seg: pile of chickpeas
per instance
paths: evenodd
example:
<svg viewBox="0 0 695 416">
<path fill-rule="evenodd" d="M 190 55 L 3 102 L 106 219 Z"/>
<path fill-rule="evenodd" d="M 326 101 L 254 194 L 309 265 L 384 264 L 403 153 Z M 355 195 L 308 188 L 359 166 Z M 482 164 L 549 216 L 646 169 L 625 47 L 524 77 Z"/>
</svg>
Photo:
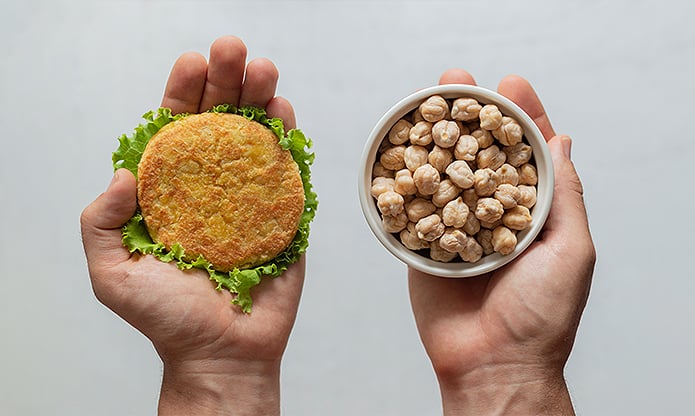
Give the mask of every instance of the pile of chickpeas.
<svg viewBox="0 0 695 416">
<path fill-rule="evenodd" d="M 524 142 L 524 133 L 520 124 L 513 118 L 503 115 L 495 104 L 482 104 L 475 99 L 466 97 L 447 100 L 437 94 L 428 98 L 416 109 L 395 123 L 381 144 L 372 171 L 371 193 L 381 214 L 384 230 L 396 235 L 405 247 L 440 262 L 461 261 L 475 263 L 485 256 L 496 252 L 505 255 L 512 253 L 517 243 L 517 233 L 530 227 L 532 222 L 531 209 L 536 203 L 536 187 L 538 179 L 531 146 Z"/>
</svg>

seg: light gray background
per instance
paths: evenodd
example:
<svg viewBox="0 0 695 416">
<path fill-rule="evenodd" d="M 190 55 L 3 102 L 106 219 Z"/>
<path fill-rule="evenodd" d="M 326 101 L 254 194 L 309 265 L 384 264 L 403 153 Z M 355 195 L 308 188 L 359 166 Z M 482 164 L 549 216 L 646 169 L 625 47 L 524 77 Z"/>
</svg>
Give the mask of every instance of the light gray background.
<svg viewBox="0 0 695 416">
<path fill-rule="evenodd" d="M 114 415 L 155 413 L 162 366 L 148 341 L 94 299 L 88 279 L 79 236 L 78 213 L 107 186 L 111 176 L 110 155 L 120 134 L 130 132 L 145 111 L 158 107 L 171 64 L 185 50 L 207 53 L 210 43 L 220 35 L 236 34 L 246 41 L 250 57 L 270 57 L 281 70 L 279 93 L 294 102 L 300 127 L 315 140 L 314 183 L 322 201 L 312 232 L 305 289 L 297 321 L 284 362 L 282 381 L 283 408 L 286 415 L 434 415 L 440 413 L 438 389 L 415 330 L 406 288 L 405 269 L 376 242 L 362 218 L 356 196 L 356 171 L 365 138 L 382 113 L 394 102 L 418 88 L 436 84 L 441 71 L 456 66 L 470 70 L 481 85 L 493 89 L 504 74 L 520 73 L 535 85 L 557 130 L 574 138 L 573 158 L 583 180 L 591 225 L 599 255 L 591 296 L 566 373 L 577 411 L 585 415 L 685 415 L 691 411 L 695 365 L 693 241 L 694 174 L 690 165 L 695 155 L 694 119 L 695 7 L 691 1 L 421 1 L 417 2 L 243 1 L 74 1 L 3 1 L 0 13 L 0 141 L 0 415 Z"/>
</svg>

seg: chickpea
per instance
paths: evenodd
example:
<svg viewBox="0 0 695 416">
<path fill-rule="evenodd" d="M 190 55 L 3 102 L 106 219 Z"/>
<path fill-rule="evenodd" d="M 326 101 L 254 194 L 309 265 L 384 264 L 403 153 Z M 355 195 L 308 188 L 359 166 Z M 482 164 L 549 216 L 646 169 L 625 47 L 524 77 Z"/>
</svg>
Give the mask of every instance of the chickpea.
<svg viewBox="0 0 695 416">
<path fill-rule="evenodd" d="M 445 120 L 440 120 L 433 125 L 432 130 L 432 138 L 435 144 L 441 147 L 446 148 L 452 147 L 456 142 L 460 134 L 460 130 L 459 126 L 456 122 Z"/>
<path fill-rule="evenodd" d="M 404 196 L 407 195 L 414 195 L 417 191 L 412 175 L 411 171 L 407 169 L 402 169 L 396 173 L 394 181 L 394 190 L 398 193 Z"/>
<path fill-rule="evenodd" d="M 419 110 L 423 118 L 428 121 L 433 123 L 441 120 L 445 118 L 449 113 L 449 108 L 448 104 L 445 99 L 438 95 L 433 95 L 426 100 L 419 106 Z"/>
<path fill-rule="evenodd" d="M 453 155 L 451 151 L 440 147 L 435 145 L 428 155 L 428 162 L 436 169 L 440 172 L 444 172 L 449 165 L 453 160 Z"/>
<path fill-rule="evenodd" d="M 504 147 L 503 150 L 506 156 L 508 163 L 515 167 L 518 167 L 529 162 L 531 158 L 532 154 L 532 147 L 524 143 L 518 143 L 511 146 Z"/>
<path fill-rule="evenodd" d="M 475 211 L 475 215 L 481 222 L 493 223 L 501 219 L 504 213 L 504 208 L 501 202 L 493 198 L 481 198 L 478 202 Z"/>
<path fill-rule="evenodd" d="M 441 181 L 439 186 L 435 192 L 432 196 L 432 201 L 436 207 L 443 207 L 449 202 L 456 198 L 459 194 L 461 190 L 449 179 L 445 179 Z"/>
<path fill-rule="evenodd" d="M 430 243 L 430 258 L 436 261 L 443 262 L 451 262 L 457 257 L 457 253 L 452 253 L 445 250 L 439 245 L 439 240 L 436 240 Z"/>
<path fill-rule="evenodd" d="M 383 167 L 390 170 L 396 171 L 401 169 L 405 166 L 404 155 L 406 147 L 402 145 L 398 145 L 400 146 L 395 146 L 388 149 L 381 154 L 380 161 Z"/>
<path fill-rule="evenodd" d="M 484 229 L 494 230 L 497 227 L 503 225 L 502 219 L 498 219 L 497 221 L 492 222 L 480 221 L 481 230 Z"/>
<path fill-rule="evenodd" d="M 478 101 L 472 98 L 459 98 L 453 101 L 451 112 L 451 118 L 455 120 L 470 121 L 478 118 L 480 111 L 482 107 L 478 102 Z"/>
<path fill-rule="evenodd" d="M 394 145 L 401 145 L 405 143 L 409 140 L 409 135 L 410 129 L 413 125 L 405 119 L 400 119 L 393 125 L 388 134 L 388 141 Z"/>
<path fill-rule="evenodd" d="M 425 217 L 435 212 L 436 208 L 434 204 L 430 201 L 426 199 L 422 198 L 416 198 L 411 201 L 405 205 L 405 210 L 408 217 L 411 222 L 416 222 Z"/>
<path fill-rule="evenodd" d="M 483 253 L 483 249 L 481 245 L 477 242 L 475 238 L 468 238 L 465 247 L 459 253 L 460 257 L 467 262 L 474 263 L 478 261 L 482 258 Z"/>
<path fill-rule="evenodd" d="M 505 210 L 508 210 L 517 206 L 520 196 L 520 192 L 518 188 L 510 184 L 502 183 L 504 184 L 500 184 L 494 194 L 494 198 L 499 201 L 500 201 Z"/>
<path fill-rule="evenodd" d="M 474 187 L 478 195 L 482 197 L 487 196 L 493 195 L 497 188 L 498 182 L 498 177 L 497 173 L 493 170 L 489 168 L 485 168 L 476 170 L 474 174 Z"/>
<path fill-rule="evenodd" d="M 424 147 L 417 145 L 413 145 L 406 147 L 404 153 L 404 159 L 405 165 L 410 171 L 414 171 L 421 166 L 427 163 L 428 159 L 428 150 Z"/>
<path fill-rule="evenodd" d="M 468 125 L 460 121 L 455 121 L 455 122 L 459 128 L 459 135 L 469 135 L 471 130 L 470 129 Z"/>
<path fill-rule="evenodd" d="M 503 215 L 502 220 L 505 226 L 513 230 L 521 231 L 529 228 L 532 222 L 532 217 L 530 213 L 529 209 L 523 206 L 517 206 L 511 209 L 510 209 Z"/>
<path fill-rule="evenodd" d="M 394 172 L 395 171 L 384 168 L 382 164 L 378 161 L 374 163 L 374 166 L 372 172 L 372 176 L 375 177 L 382 177 L 393 178 L 394 176 Z"/>
<path fill-rule="evenodd" d="M 504 226 L 499 226 L 492 231 L 492 243 L 494 251 L 499 253 L 503 255 L 507 255 L 511 253 L 515 248 L 517 243 L 517 239 L 515 234 L 508 228 Z"/>
<path fill-rule="evenodd" d="M 472 161 L 476 159 L 476 154 L 478 151 L 478 142 L 473 136 L 469 135 L 463 135 L 458 138 L 458 140 L 454 149 L 454 154 L 457 159 L 462 160 L 468 161 Z"/>
<path fill-rule="evenodd" d="M 409 139 L 411 143 L 416 145 L 425 146 L 429 145 L 432 141 L 432 123 L 425 121 L 420 121 L 415 124 L 409 131 Z"/>
<path fill-rule="evenodd" d="M 421 166 L 414 171 L 413 177 L 416 186 L 419 192 L 424 195 L 432 195 L 438 188 L 440 184 L 440 174 L 431 164 L 426 164 Z"/>
<path fill-rule="evenodd" d="M 464 161 L 457 160 L 448 165 L 445 171 L 451 181 L 457 186 L 462 189 L 466 189 L 470 188 L 474 185 L 475 181 L 474 174 L 469 165 Z"/>
<path fill-rule="evenodd" d="M 486 148 L 492 145 L 495 141 L 490 131 L 479 128 L 475 129 L 472 129 L 470 135 L 476 138 L 479 148 L 482 149 Z"/>
<path fill-rule="evenodd" d="M 407 224 L 406 228 L 400 232 L 400 239 L 404 246 L 411 250 L 419 250 L 429 248 L 430 243 L 422 240 L 417 236 L 417 232 L 415 229 L 415 224 L 411 222 Z"/>
<path fill-rule="evenodd" d="M 470 210 L 465 223 L 462 229 L 469 235 L 475 235 L 481 230 L 481 226 L 480 222 L 472 210 Z"/>
<path fill-rule="evenodd" d="M 377 201 L 377 205 L 379 209 L 384 216 L 394 216 L 398 214 L 404 210 L 404 201 L 403 196 L 394 191 L 386 191 L 378 196 Z"/>
<path fill-rule="evenodd" d="M 475 189 L 467 189 L 462 192 L 462 196 L 464 203 L 470 208 L 468 209 L 474 210 L 477 205 L 477 200 L 478 202 L 479 197 Z"/>
<path fill-rule="evenodd" d="M 427 241 L 433 241 L 439 238 L 444 233 L 445 229 L 445 225 L 441 222 L 441 218 L 437 214 L 433 214 L 419 220 L 416 225 L 417 236 L 421 239 Z"/>
<path fill-rule="evenodd" d="M 518 188 L 520 192 L 520 196 L 518 200 L 518 205 L 520 205 L 530 209 L 535 205 L 537 201 L 537 195 L 535 186 L 520 185 L 519 184 Z"/>
<path fill-rule="evenodd" d="M 497 145 L 493 145 L 480 151 L 475 158 L 477 165 L 479 169 L 489 168 L 493 170 L 498 170 L 505 162 L 508 156 L 502 151 L 501 151 Z"/>
<path fill-rule="evenodd" d="M 523 128 L 519 125 L 517 121 L 510 117 L 503 116 L 501 120 L 501 125 L 492 131 L 493 136 L 504 146 L 511 146 L 521 142 L 523 137 Z"/>
<path fill-rule="evenodd" d="M 442 210 L 442 219 L 445 225 L 451 227 L 460 228 L 465 225 L 470 209 L 463 201 L 462 197 L 459 197 L 447 203 Z"/>
<path fill-rule="evenodd" d="M 506 163 L 496 170 L 497 175 L 498 173 L 499 184 L 509 184 L 514 186 L 518 185 L 519 181 L 519 174 L 516 168 L 509 164 Z"/>
<path fill-rule="evenodd" d="M 387 215 L 382 217 L 382 222 L 384 230 L 389 233 L 399 233 L 406 228 L 409 221 L 406 213 L 403 211 L 398 214 L 394 216 Z"/>
<path fill-rule="evenodd" d="M 421 113 L 418 108 L 413 111 L 411 117 L 411 124 L 416 124 L 421 121 L 425 121 Z"/>
<path fill-rule="evenodd" d="M 476 234 L 476 239 L 483 249 L 483 254 L 488 255 L 493 254 L 494 250 L 492 243 L 492 230 L 488 229 L 482 229 Z"/>
<path fill-rule="evenodd" d="M 502 123 L 502 115 L 497 106 L 493 104 L 488 104 L 483 106 L 479 113 L 480 124 L 480 128 L 491 131 L 497 129 Z"/>
<path fill-rule="evenodd" d="M 377 177 L 372 180 L 371 194 L 374 198 L 378 198 L 382 194 L 388 191 L 393 191 L 395 186 L 395 180 L 391 178 L 383 177 Z"/>
<path fill-rule="evenodd" d="M 531 163 L 526 163 L 517 168 L 518 174 L 518 184 L 523 185 L 528 185 L 533 186 L 537 185 L 538 181 L 537 171 L 534 165 L 530 164 Z"/>
<path fill-rule="evenodd" d="M 441 248 L 450 253 L 457 253 L 463 250 L 466 246 L 467 240 L 470 238 L 465 233 L 458 229 L 450 228 L 446 229 L 444 233 L 438 241 Z"/>
</svg>

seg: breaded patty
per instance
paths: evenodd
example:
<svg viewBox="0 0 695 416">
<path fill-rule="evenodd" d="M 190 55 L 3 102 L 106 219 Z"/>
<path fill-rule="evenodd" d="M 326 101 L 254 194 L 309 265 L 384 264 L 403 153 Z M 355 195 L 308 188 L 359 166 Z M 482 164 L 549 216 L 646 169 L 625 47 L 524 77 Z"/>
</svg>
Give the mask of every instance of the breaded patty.
<svg viewBox="0 0 695 416">
<path fill-rule="evenodd" d="M 223 271 L 259 265 L 273 258 L 286 248 L 296 233 L 304 205 L 304 192 L 299 170 L 290 153 L 279 146 L 278 137 L 263 125 L 236 115 L 224 113 L 203 113 L 184 117 L 165 126 L 152 137 L 143 154 L 138 169 L 138 202 L 147 228 L 153 240 L 170 248 L 177 242 L 184 248 L 187 260 L 195 260 L 201 254 L 218 270 Z"/>
</svg>

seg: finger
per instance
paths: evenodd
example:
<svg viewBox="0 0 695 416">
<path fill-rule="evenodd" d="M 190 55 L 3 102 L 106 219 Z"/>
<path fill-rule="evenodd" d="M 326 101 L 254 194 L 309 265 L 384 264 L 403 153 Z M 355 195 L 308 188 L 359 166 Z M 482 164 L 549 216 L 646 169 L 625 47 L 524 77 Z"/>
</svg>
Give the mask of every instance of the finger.
<svg viewBox="0 0 695 416">
<path fill-rule="evenodd" d="M 258 58 L 250 62 L 247 66 L 245 78 L 239 101 L 240 106 L 248 105 L 265 108 L 269 101 L 274 97 L 279 76 L 277 68 L 270 60 L 263 58 Z"/>
<path fill-rule="evenodd" d="M 207 77 L 199 109 L 201 112 L 209 109 L 218 104 L 229 104 L 238 105 L 244 76 L 244 70 L 246 63 L 247 49 L 244 43 L 237 37 L 227 36 L 218 39 L 211 45 L 209 63 L 207 70 Z"/>
<path fill-rule="evenodd" d="M 540 130 L 546 140 L 548 140 L 555 135 L 554 131 L 546 112 L 541 102 L 536 93 L 528 81 L 517 75 L 509 75 L 501 80 L 498 86 L 498 92 L 517 104 L 532 118 Z"/>
<path fill-rule="evenodd" d="M 165 91 L 161 106 L 166 108 L 170 108 L 174 114 L 183 113 L 194 113 L 198 112 L 205 83 L 207 67 L 207 63 L 201 54 L 190 52 L 183 55 L 175 62 L 166 85 Z"/>
<path fill-rule="evenodd" d="M 472 75 L 466 71 L 462 69 L 457 68 L 453 68 L 448 70 L 443 73 L 439 80 L 439 84 L 461 84 L 476 85 L 476 82 Z"/>
<path fill-rule="evenodd" d="M 269 117 L 276 117 L 282 119 L 286 130 L 290 130 L 296 128 L 296 117 L 292 106 L 289 101 L 282 97 L 273 97 L 268 103 L 266 107 L 266 111 Z"/>
<path fill-rule="evenodd" d="M 100 265 L 113 265 L 125 260 L 129 257 L 129 252 L 122 247 L 121 227 L 131 218 L 136 208 L 136 181 L 134 175 L 126 169 L 119 169 L 115 174 L 107 190 L 88 206 L 84 210 L 81 216 L 81 228 L 84 247 L 87 258 L 91 264 Z"/>
</svg>

